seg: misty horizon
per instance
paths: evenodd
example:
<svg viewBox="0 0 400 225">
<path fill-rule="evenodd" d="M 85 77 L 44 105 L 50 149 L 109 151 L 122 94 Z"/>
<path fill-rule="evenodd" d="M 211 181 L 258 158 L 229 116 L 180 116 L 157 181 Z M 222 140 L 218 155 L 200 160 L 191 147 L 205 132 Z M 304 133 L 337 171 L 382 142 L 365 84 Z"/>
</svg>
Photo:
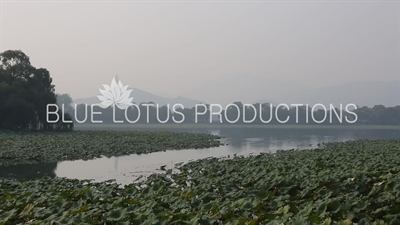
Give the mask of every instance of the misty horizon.
<svg viewBox="0 0 400 225">
<path fill-rule="evenodd" d="M 399 29 L 397 2 L 208 2 L 160 2 L 154 3 L 132 2 L 47 2 L 27 1 L 21 2 L 1 1 L 1 51 L 19 49 L 29 55 L 32 65 L 49 69 L 57 93 L 69 93 L 75 100 L 99 95 L 99 89 L 116 75 L 131 88 L 168 98 L 182 97 L 202 102 L 226 104 L 234 101 L 255 102 L 265 100 L 283 103 L 313 102 L 320 101 L 316 96 L 328 102 L 358 101 L 360 105 L 382 104 L 391 106 L 399 104 L 399 59 L 398 52 Z M 341 89 L 345 92 L 341 97 Z"/>
</svg>

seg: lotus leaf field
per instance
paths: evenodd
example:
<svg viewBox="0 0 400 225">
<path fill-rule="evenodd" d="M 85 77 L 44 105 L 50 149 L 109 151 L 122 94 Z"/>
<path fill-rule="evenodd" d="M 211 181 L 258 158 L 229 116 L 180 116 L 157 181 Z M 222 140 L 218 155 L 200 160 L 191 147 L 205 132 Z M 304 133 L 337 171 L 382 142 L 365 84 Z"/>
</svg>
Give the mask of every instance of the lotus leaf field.
<svg viewBox="0 0 400 225">
<path fill-rule="evenodd" d="M 97 158 L 103 156 L 107 157 L 134 154 L 142 154 L 173 149 L 203 148 L 216 147 L 221 144 L 218 136 L 205 134 L 165 132 L 159 131 L 155 132 L 147 131 L 75 131 L 73 132 L 48 132 L 24 133 L 4 132 L 0 133 L 0 165 L 24 162 L 26 163 L 45 162 L 55 162 L 63 160 L 75 160 L 80 159 L 87 160 Z"/>
<path fill-rule="evenodd" d="M 0 224 L 244 224 L 252 225 L 261 224 L 393 224 L 400 224 L 400 140 L 360 140 L 326 144 L 318 149 L 279 151 L 273 154 L 267 153 L 245 157 L 209 158 L 187 163 L 179 166 L 179 173 L 168 169 L 165 174 L 153 174 L 147 179 L 121 187 L 112 181 L 98 183 L 64 178 L 44 178 L 28 181 L 5 179 L 0 180 Z M 42 143 L 46 143 L 45 139 L 40 139 Z"/>
</svg>

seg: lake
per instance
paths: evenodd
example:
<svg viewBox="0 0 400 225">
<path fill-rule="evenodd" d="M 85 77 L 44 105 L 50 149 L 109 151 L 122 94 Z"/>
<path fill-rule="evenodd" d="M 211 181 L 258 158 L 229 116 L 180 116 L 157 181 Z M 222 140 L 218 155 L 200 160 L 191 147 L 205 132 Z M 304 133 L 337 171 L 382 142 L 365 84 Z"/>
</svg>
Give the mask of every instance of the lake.
<svg viewBox="0 0 400 225">
<path fill-rule="evenodd" d="M 157 152 L 149 154 L 139 155 L 129 155 L 120 157 L 102 158 L 85 161 L 81 160 L 71 161 L 63 161 L 51 163 L 25 164 L 6 166 L 0 166 L 0 176 L 7 177 L 12 177 L 20 179 L 31 179 L 44 176 L 73 178 L 80 179 L 93 179 L 96 181 L 102 181 L 115 179 L 117 183 L 124 184 L 130 183 L 142 176 L 147 176 L 156 172 L 164 172 L 159 168 L 164 165 L 166 169 L 173 169 L 177 163 L 184 163 L 194 160 L 210 157 L 232 157 L 234 154 L 239 155 L 244 155 L 257 154 L 263 152 L 274 152 L 278 150 L 299 149 L 307 149 L 316 147 L 318 143 L 335 142 L 363 139 L 399 139 L 400 135 L 399 129 L 386 129 L 382 130 L 376 129 L 367 130 L 359 129 L 280 129 L 276 128 L 272 129 L 256 128 L 222 128 L 218 129 L 161 129 L 163 130 L 177 132 L 195 132 L 208 133 L 222 136 L 222 142 L 228 144 L 216 148 L 202 149 L 170 150 L 163 152 Z"/>
</svg>

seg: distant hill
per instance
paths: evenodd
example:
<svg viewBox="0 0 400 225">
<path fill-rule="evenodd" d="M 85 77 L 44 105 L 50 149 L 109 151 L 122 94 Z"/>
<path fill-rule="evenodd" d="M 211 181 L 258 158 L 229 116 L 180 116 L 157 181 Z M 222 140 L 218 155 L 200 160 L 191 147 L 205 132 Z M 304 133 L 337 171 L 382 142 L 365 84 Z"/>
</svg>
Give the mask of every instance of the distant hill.
<svg viewBox="0 0 400 225">
<path fill-rule="evenodd" d="M 243 103 L 255 103 L 261 100 L 275 104 L 280 103 L 292 104 L 294 103 L 303 104 L 307 103 L 311 105 L 318 103 L 326 105 L 333 104 L 336 106 L 341 103 L 344 104 L 353 103 L 360 106 L 366 106 L 383 105 L 388 107 L 400 105 L 399 86 L 399 80 L 393 80 L 392 82 L 374 81 L 343 82 L 343 84 L 337 85 L 331 85 L 322 81 L 320 86 L 314 87 L 282 79 L 279 77 L 259 76 L 248 74 L 241 74 L 237 75 L 224 76 L 199 84 L 197 88 L 193 88 L 182 93 L 186 96 L 197 99 L 200 95 L 205 102 L 212 103 L 226 104 L 236 101 L 240 101 Z"/>
<path fill-rule="evenodd" d="M 187 98 L 180 96 L 173 98 L 167 98 L 160 96 L 135 88 L 134 87 L 130 97 L 134 97 L 133 101 L 137 104 L 151 102 L 153 102 L 160 105 L 161 106 L 168 104 L 172 105 L 180 103 L 181 104 L 186 108 L 191 108 L 200 103 L 205 103 L 202 101 Z M 83 98 L 75 99 L 74 102 L 76 104 L 95 104 L 100 103 L 100 100 L 96 96 L 94 97 Z"/>
<path fill-rule="evenodd" d="M 314 88 L 309 90 L 304 93 L 299 94 L 296 98 L 298 102 L 302 99 L 306 99 L 313 104 L 318 103 L 327 104 L 331 103 L 335 105 L 353 103 L 360 106 L 367 106 L 371 107 L 375 105 L 382 105 L 389 107 L 400 105 L 399 98 L 400 100 L 399 91 L 400 87 L 398 81 L 389 82 L 375 81 L 361 81 L 357 82 L 351 82 L 339 85 L 330 86 Z"/>
<path fill-rule="evenodd" d="M 161 105 L 182 103 L 185 108 L 193 108 L 197 103 L 220 104 L 224 107 L 228 104 L 238 101 L 245 103 L 271 103 L 276 106 L 280 103 L 292 104 L 296 103 L 313 105 L 319 103 L 326 105 L 332 104 L 337 106 L 341 103 L 344 105 L 349 103 L 353 103 L 359 106 L 365 106 L 372 107 L 375 105 L 383 105 L 388 107 L 400 105 L 399 85 L 399 81 L 386 82 L 380 81 L 366 81 L 350 82 L 337 85 L 330 85 L 322 82 L 320 87 L 313 87 L 290 81 L 286 81 L 277 77 L 271 78 L 259 76 L 247 75 L 232 76 L 214 79 L 200 84 L 198 88 L 194 88 L 181 93 L 189 98 L 180 96 L 172 98 L 168 98 L 157 95 L 135 88 L 132 91 L 131 96 L 136 104 L 152 101 Z M 99 99 L 96 96 L 92 97 L 75 99 L 74 103 L 79 104 L 83 103 L 90 104 L 100 103 Z M 199 98 L 205 101 L 195 100 Z"/>
</svg>

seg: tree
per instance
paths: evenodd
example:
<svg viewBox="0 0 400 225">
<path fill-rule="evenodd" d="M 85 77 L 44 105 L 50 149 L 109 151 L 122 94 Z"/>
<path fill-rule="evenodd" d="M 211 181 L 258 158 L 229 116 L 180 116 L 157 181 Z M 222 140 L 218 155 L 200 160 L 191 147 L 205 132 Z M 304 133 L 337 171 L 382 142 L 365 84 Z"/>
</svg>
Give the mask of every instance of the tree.
<svg viewBox="0 0 400 225">
<path fill-rule="evenodd" d="M 68 113 L 69 115 L 73 115 L 74 111 L 74 109 L 72 105 L 73 101 L 70 95 L 68 94 L 56 94 L 57 102 L 57 104 L 60 110 L 64 107 L 64 113 Z"/>
<path fill-rule="evenodd" d="M 49 71 L 43 68 L 38 69 L 32 66 L 28 56 L 20 50 L 9 50 L 0 54 L 0 129 L 25 130 L 37 130 L 72 129 L 71 124 L 53 124 L 47 123 L 46 112 L 47 104 L 56 104 L 56 96 L 54 92 L 54 87 Z"/>
</svg>

